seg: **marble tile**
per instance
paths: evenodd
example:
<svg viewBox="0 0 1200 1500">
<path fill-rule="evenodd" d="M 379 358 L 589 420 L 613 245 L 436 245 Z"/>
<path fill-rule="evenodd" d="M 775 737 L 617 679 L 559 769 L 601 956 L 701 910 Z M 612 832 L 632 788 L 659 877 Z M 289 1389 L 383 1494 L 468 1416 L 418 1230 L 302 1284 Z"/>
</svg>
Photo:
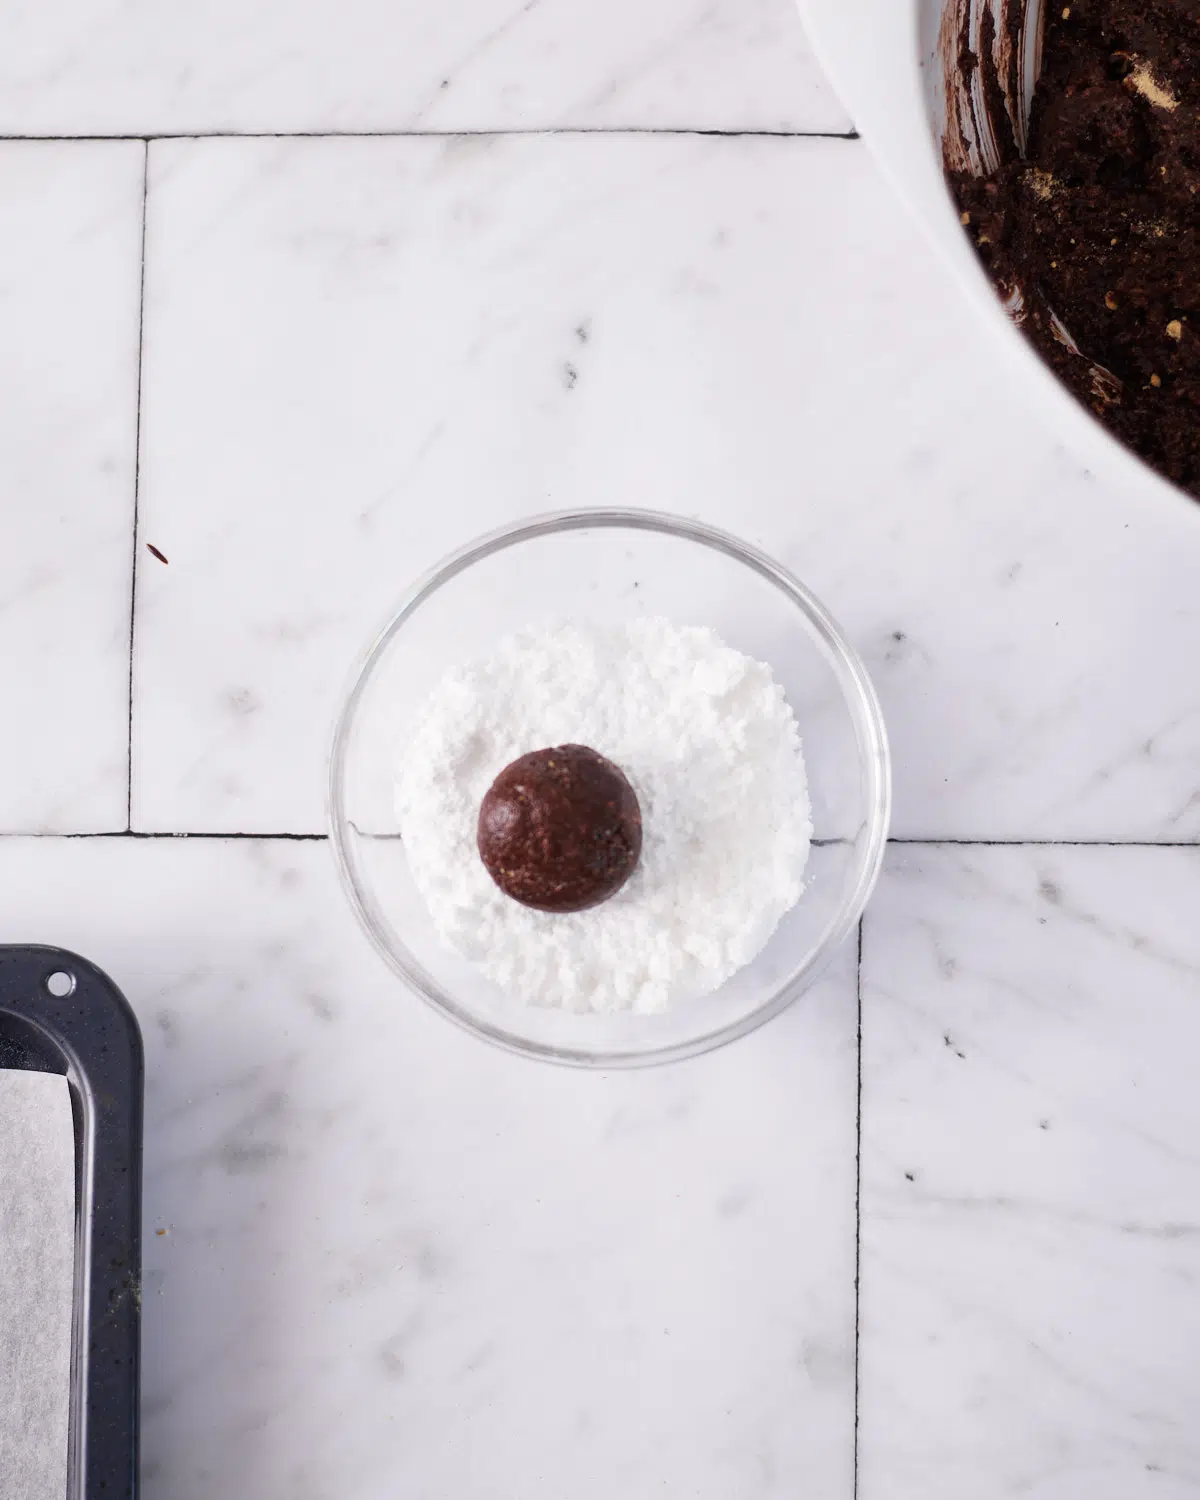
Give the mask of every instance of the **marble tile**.
<svg viewBox="0 0 1200 1500">
<path fill-rule="evenodd" d="M 864 932 L 864 1003 L 860 1484 L 861 1500 L 990 1500 L 1002 1494 L 1045 1500 L 1122 1500 L 1191 1494 L 1200 1480 L 1200 1442 L 1194 1417 L 1200 1396 L 1200 1103 L 1194 1080 L 1200 1037 L 1200 850 L 945 848 L 895 851 Z"/>
<path fill-rule="evenodd" d="M 698 1061 L 644 1073 L 585 1075 L 513 1059 L 458 1031 L 400 989 L 350 921 L 325 843 L 130 839 L 0 840 L 5 939 L 61 943 L 92 956 L 128 993 L 147 1042 L 143 1425 L 145 1500 L 390 1499 L 396 1495 L 611 1500 L 611 1496 L 792 1497 L 802 1473 L 807 1494 L 849 1500 L 852 1492 L 856 1000 L 852 948 L 820 987 L 754 1037 Z"/>
<path fill-rule="evenodd" d="M 228 0 L 164 7 L 149 0 L 96 4 L 70 0 L 51 6 L 11 6 L 0 56 L 0 131 L 23 134 L 177 134 L 222 132 L 451 131 L 575 128 L 644 128 L 845 131 L 850 125 L 807 47 L 792 0 L 659 0 L 650 7 L 631 0 L 461 0 L 441 5 L 415 0 L 260 0 L 252 6 Z"/>
<path fill-rule="evenodd" d="M 856 141 L 588 136 L 584 138 L 161 143 L 152 146 L 143 441 L 143 533 L 172 559 L 141 572 L 135 738 L 135 827 L 309 832 L 320 828 L 327 732 L 353 659 L 412 575 L 478 531 L 548 507 L 628 502 L 686 511 L 750 536 L 791 564 L 843 619 L 879 681 L 897 753 L 897 833 L 912 837 L 1184 839 L 1200 836 L 1200 696 L 1190 664 L 1200 653 L 1200 529 L 1186 508 L 1149 514 L 1080 470 L 1027 406 Z"/>
<path fill-rule="evenodd" d="M 0 831 L 36 832 L 124 828 L 126 817 L 131 534 L 134 504 L 136 406 L 144 148 L 141 143 L 6 143 L 0 143 L 0 462 L 6 496 L 0 511 L 0 710 Z"/>
</svg>

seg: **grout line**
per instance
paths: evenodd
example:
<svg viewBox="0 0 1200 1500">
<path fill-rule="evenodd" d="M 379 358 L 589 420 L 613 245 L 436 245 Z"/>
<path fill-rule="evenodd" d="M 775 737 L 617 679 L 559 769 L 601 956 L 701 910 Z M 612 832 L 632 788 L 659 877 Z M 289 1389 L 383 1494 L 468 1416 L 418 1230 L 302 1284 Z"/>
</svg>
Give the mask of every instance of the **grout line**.
<svg viewBox="0 0 1200 1500">
<path fill-rule="evenodd" d="M 185 830 L 137 830 L 127 827 L 105 831 L 51 832 L 0 830 L 0 839 L 138 839 L 151 840 L 184 839 L 285 841 L 327 841 L 328 833 Z M 888 840 L 890 846 L 917 848 L 956 847 L 973 848 L 1099 848 L 1153 850 L 1180 849 L 1200 851 L 1200 841 L 1063 840 L 1015 839 L 1010 840 L 913 838 Z M 813 839 L 813 847 L 825 847 L 848 842 L 840 839 L 825 840 Z"/>
<path fill-rule="evenodd" d="M 134 663 L 138 574 L 142 389 L 144 334 L 149 147 L 148 141 L 144 148 L 142 196 L 141 251 L 139 300 L 135 432 L 135 465 L 130 590 L 128 696 L 128 733 L 126 830 L 132 830 L 134 679 Z"/>
<path fill-rule="evenodd" d="M 171 840 L 254 841 L 328 842 L 329 835 L 325 833 L 267 832 L 259 833 L 219 831 L 154 831 L 118 829 L 107 831 L 96 831 L 60 834 L 50 833 L 4 834 L 0 838 L 61 839 L 73 841 L 104 840 L 165 841 Z"/>
<path fill-rule="evenodd" d="M 327 833 L 274 831 L 268 832 L 193 830 L 137 830 L 128 827 L 101 831 L 55 832 L 0 830 L 0 839 L 62 839 L 73 840 L 104 839 L 183 840 L 190 839 L 324 842 L 330 837 Z M 889 845 L 910 848 L 960 847 L 969 848 L 1041 848 L 1165 850 L 1169 849 L 1200 850 L 1200 840 L 1190 841 L 1027 840 L 914 839 L 889 839 Z M 846 842 L 842 840 L 813 840 L 814 847 L 825 847 Z"/>
<path fill-rule="evenodd" d="M 1038 847 L 1053 848 L 1119 848 L 1142 849 L 1200 849 L 1200 838 L 1187 840 L 1089 839 L 1053 839 L 1019 838 L 1005 839 L 928 837 L 930 838 L 889 838 L 888 844 L 900 847 L 975 847 L 1008 848 Z"/>
<path fill-rule="evenodd" d="M 859 1492 L 859 1460 L 861 1332 L 861 1243 L 862 1221 L 861 1211 L 862 1179 L 861 1166 L 862 1144 L 863 1048 L 863 999 L 862 986 L 865 915 L 858 923 L 856 982 L 857 1015 L 856 1139 L 855 1152 L 855 1248 L 854 1271 L 854 1399 L 852 1495 L 857 1500 Z"/>
<path fill-rule="evenodd" d="M 535 127 L 531 128 L 442 130 L 212 131 L 53 135 L 0 134 L 0 142 L 99 142 L 191 140 L 390 139 L 452 139 L 468 137 L 498 138 L 612 136 L 690 136 L 716 138 L 807 139 L 857 141 L 860 137 L 858 131 L 815 131 L 708 129 L 697 127 L 655 128 L 649 127 Z"/>
</svg>

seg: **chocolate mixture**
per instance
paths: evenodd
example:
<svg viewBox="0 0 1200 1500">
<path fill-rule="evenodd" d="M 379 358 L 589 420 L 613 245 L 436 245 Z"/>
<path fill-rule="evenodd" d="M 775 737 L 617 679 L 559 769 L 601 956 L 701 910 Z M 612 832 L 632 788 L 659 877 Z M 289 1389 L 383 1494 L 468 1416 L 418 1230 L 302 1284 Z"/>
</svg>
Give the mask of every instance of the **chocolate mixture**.
<svg viewBox="0 0 1200 1500">
<path fill-rule="evenodd" d="M 642 820 L 637 796 L 620 768 L 590 747 L 569 745 L 527 753 L 502 770 L 483 799 L 478 820 L 477 845 L 484 865 L 500 889 L 520 903 L 545 912 L 574 913 L 602 903 L 622 887 L 638 864 L 642 843 Z"/>
<path fill-rule="evenodd" d="M 967 231 L 1002 294 L 1021 293 L 1023 329 L 1065 383 L 1110 429 L 1155 468 L 1200 499 L 1200 0 L 1047 0 L 1043 64 L 1033 101 L 1027 157 L 1020 159 L 1007 132 L 999 131 L 1004 164 L 985 179 L 952 170 L 949 174 Z M 959 65 L 979 65 L 969 52 Z"/>
</svg>

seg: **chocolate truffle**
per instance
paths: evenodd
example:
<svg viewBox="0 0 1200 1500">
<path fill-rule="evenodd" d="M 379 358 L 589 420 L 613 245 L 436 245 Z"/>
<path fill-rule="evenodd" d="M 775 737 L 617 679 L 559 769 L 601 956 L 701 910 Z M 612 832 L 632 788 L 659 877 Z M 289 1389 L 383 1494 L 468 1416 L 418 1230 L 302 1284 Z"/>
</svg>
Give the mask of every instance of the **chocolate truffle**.
<svg viewBox="0 0 1200 1500">
<path fill-rule="evenodd" d="M 580 745 L 565 745 L 524 754 L 501 771 L 482 800 L 476 838 L 481 859 L 499 888 L 519 903 L 547 913 L 579 912 L 606 901 L 622 887 L 637 866 L 642 844 L 641 812 L 636 794 L 622 771 L 598 752 Z"/>
</svg>

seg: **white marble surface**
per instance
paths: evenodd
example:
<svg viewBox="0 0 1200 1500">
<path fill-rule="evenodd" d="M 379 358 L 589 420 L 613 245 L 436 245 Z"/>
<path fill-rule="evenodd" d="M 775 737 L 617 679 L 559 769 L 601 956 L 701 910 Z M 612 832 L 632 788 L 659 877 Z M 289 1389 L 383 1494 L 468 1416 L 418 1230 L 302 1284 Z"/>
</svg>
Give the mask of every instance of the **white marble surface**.
<svg viewBox="0 0 1200 1500">
<path fill-rule="evenodd" d="M 1194 1085 L 1200 763 L 1200 525 L 1185 505 L 1151 514 L 1082 471 L 985 343 L 858 140 L 805 138 L 849 129 L 783 0 L 586 7 L 576 2 L 152 7 L 71 0 L 0 17 L 0 131 L 19 136 L 218 134 L 218 139 L 0 142 L 0 464 L 8 483 L 0 539 L 0 939 L 74 945 L 108 968 L 131 997 L 147 1037 L 145 1471 L 146 1500 L 675 1496 L 849 1500 L 863 1500 L 1151 1500 L 1200 1486 Z M 878 681 L 896 751 L 898 843 L 865 926 L 861 974 L 853 944 L 821 987 L 759 1035 L 706 1059 L 639 1076 L 562 1074 L 492 1052 L 441 1022 L 398 987 L 352 925 L 321 836 L 324 757 L 336 701 L 356 655 L 412 574 L 482 529 L 546 507 L 613 503 L 671 507 L 739 531 L 791 564 L 840 617 Z"/>
<path fill-rule="evenodd" d="M 1200 987 L 1200 849 L 942 847 L 893 850 L 885 884 L 865 923 L 863 977 L 861 1394 L 859 1495 L 865 1500 L 925 1500 L 931 1493 L 966 1500 L 1017 1494 L 1039 1500 L 1126 1500 L 1193 1495 L 1200 1480 L 1200 1101 L 1194 1082 Z"/>
<path fill-rule="evenodd" d="M 329 729 L 351 663 L 410 578 L 470 535 L 538 509 L 634 502 L 693 513 L 748 535 L 795 567 L 841 618 L 875 670 L 896 745 L 898 834 L 914 837 L 1181 839 L 1200 832 L 1200 700 L 1190 662 L 1200 650 L 1200 530 L 1188 515 L 1148 515 L 1088 477 L 1001 379 L 994 349 L 972 337 L 957 293 L 877 176 L 860 141 L 601 136 L 541 138 L 165 142 L 151 145 L 142 438 L 142 532 L 172 559 L 140 569 L 134 721 L 134 827 L 160 830 L 319 831 Z"/>
<path fill-rule="evenodd" d="M 0 132 L 23 135 L 525 130 L 596 128 L 847 131 L 851 125 L 807 47 L 791 0 L 541 0 L 254 0 L 66 0 L 64 4 L 10 4 L 0 18 Z"/>
<path fill-rule="evenodd" d="M 517 1060 L 468 1038 L 400 991 L 355 930 L 322 842 L 9 839 L 0 843 L 6 931 L 82 949 L 117 978 L 137 1010 L 146 1041 L 144 1477 L 147 1500 L 421 1496 L 492 1497 L 791 1497 L 802 1472 L 813 1495 L 849 1496 L 853 1464 L 856 1004 L 854 951 L 788 1016 L 742 1045 L 682 1067 L 647 1073 L 584 1075 Z"/>
<path fill-rule="evenodd" d="M 144 149 L 139 143 L 0 144 L 0 466 L 5 494 L 0 505 L 0 713 L 0 831 L 59 832 L 125 827 L 127 794 L 130 583 L 138 364 L 138 330 Z"/>
</svg>

